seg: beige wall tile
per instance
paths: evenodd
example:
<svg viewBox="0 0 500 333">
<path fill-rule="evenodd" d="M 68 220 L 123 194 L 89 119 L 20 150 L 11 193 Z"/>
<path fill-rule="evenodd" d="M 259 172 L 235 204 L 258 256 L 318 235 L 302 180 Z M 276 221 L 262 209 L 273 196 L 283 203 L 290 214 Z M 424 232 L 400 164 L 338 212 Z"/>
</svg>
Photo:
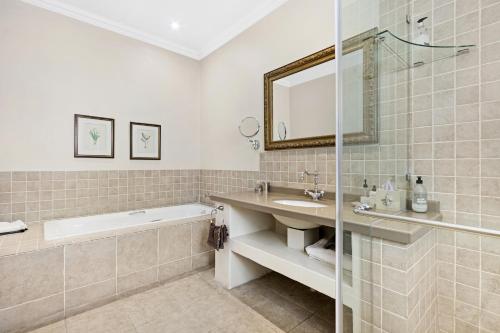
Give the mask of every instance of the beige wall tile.
<svg viewBox="0 0 500 333">
<path fill-rule="evenodd" d="M 481 23 L 483 26 L 494 23 L 500 21 L 500 4 L 495 4 L 481 11 Z"/>
<path fill-rule="evenodd" d="M 482 197 L 481 200 L 481 213 L 491 215 L 500 216 L 500 197 Z"/>
<path fill-rule="evenodd" d="M 74 244 L 66 246 L 65 265 L 66 275 L 65 273 L 66 285 L 66 290 L 78 288 L 87 285 L 111 279 L 116 277 L 116 238 L 112 237 L 93 241 Z"/>
<path fill-rule="evenodd" d="M 496 42 L 498 41 L 498 36 L 497 32 L 500 27 L 500 23 L 494 23 L 496 24 L 491 24 L 487 26 L 483 26 L 481 29 L 481 40 L 483 44 L 484 45 Z"/>
<path fill-rule="evenodd" d="M 200 254 L 192 256 L 192 267 L 193 269 L 197 269 L 214 265 L 215 259 L 214 255 L 214 251 L 209 251 L 211 252 L 207 252 Z"/>
<path fill-rule="evenodd" d="M 482 271 L 484 271 L 495 274 L 500 275 L 500 256 L 493 255 L 485 253 L 481 253 L 481 267 Z"/>
<path fill-rule="evenodd" d="M 498 92 L 500 89 L 500 81 L 494 81 L 496 82 L 483 83 L 481 86 L 481 101 L 484 102 L 495 101 L 499 100 Z"/>
<path fill-rule="evenodd" d="M 188 272 L 192 270 L 192 265 L 191 258 L 187 258 L 175 261 L 174 261 L 167 264 L 161 265 L 160 264 L 158 274 L 160 282 L 168 280 Z"/>
<path fill-rule="evenodd" d="M 483 236 L 485 237 L 481 237 L 481 250 L 492 254 L 500 255 L 500 240 L 499 238 L 489 237 Z"/>
<path fill-rule="evenodd" d="M 480 312 L 479 308 L 472 306 L 462 302 L 457 301 L 455 305 L 455 313 L 457 318 L 460 318 L 461 321 L 460 325 L 463 325 L 464 322 L 467 323 L 478 326 L 479 324 L 479 320 Z M 467 332 L 468 331 L 463 331 L 463 332 Z"/>
<path fill-rule="evenodd" d="M 399 315 L 403 317 L 407 317 L 408 307 L 408 303 L 407 297 L 397 293 L 391 291 L 383 288 L 382 295 L 382 305 L 383 309 Z"/>
<path fill-rule="evenodd" d="M 192 223 L 192 255 L 197 254 L 205 252 L 212 250 L 212 249 L 207 243 L 209 227 L 210 227 L 210 221 L 209 220 L 205 221 L 196 222 Z"/>
<path fill-rule="evenodd" d="M 479 279 L 480 275 L 479 270 L 473 269 L 471 269 L 457 265 L 456 270 L 456 281 L 462 284 L 473 287 L 478 288 L 479 288 Z"/>
<path fill-rule="evenodd" d="M 491 313 L 500 314 L 500 295 L 495 294 L 491 293 L 482 293 L 481 302 L 481 309 L 491 312 Z"/>
<path fill-rule="evenodd" d="M 482 178 L 481 181 L 481 194 L 487 196 L 500 196 L 500 179 L 498 178 Z"/>
<path fill-rule="evenodd" d="M 458 283 L 456 283 L 456 299 L 468 304 L 478 307 L 479 307 L 480 303 L 479 301 L 480 299 L 480 294 L 479 289 L 471 287 Z"/>
<path fill-rule="evenodd" d="M 500 177 L 500 160 L 496 159 L 482 159 L 481 162 L 481 175 L 484 177 Z"/>
<path fill-rule="evenodd" d="M 406 249 L 396 246 L 389 245 L 383 244 L 382 247 L 382 263 L 383 265 L 402 270 L 406 270 L 408 267 L 408 254 Z"/>
<path fill-rule="evenodd" d="M 500 138 L 499 129 L 498 131 L 500 124 L 500 120 L 494 120 L 490 121 L 486 121 L 482 123 L 481 130 L 481 138 L 484 139 L 496 139 Z"/>
<path fill-rule="evenodd" d="M 114 279 L 104 281 L 65 292 L 65 297 L 66 315 L 69 316 L 81 311 L 85 311 L 105 302 L 111 301 L 115 298 L 116 292 L 116 279 Z"/>
<path fill-rule="evenodd" d="M 395 333 L 406 332 L 408 326 L 407 320 L 406 320 L 387 311 L 382 311 L 382 327 L 386 332 L 391 333 Z"/>
<path fill-rule="evenodd" d="M 478 3 L 479 4 L 478 0 L 456 0 L 456 14 L 457 16 L 461 16 L 473 11 L 477 10 L 479 7 Z"/>
<path fill-rule="evenodd" d="M 159 229 L 159 260 L 160 264 L 188 257 L 191 255 L 191 224 L 182 224 L 173 226 L 165 227 Z"/>
<path fill-rule="evenodd" d="M 49 249 L 12 256 L 0 257 L 0 291 L 0 309 L 23 303 L 58 293 L 62 293 L 63 289 L 63 247 L 56 247 L 58 248 Z"/>
<path fill-rule="evenodd" d="M 141 288 L 152 285 L 158 281 L 158 269 L 156 266 L 146 270 L 137 272 L 127 275 L 119 276 L 117 282 L 117 290 L 119 294 L 132 291 Z"/>
<path fill-rule="evenodd" d="M 456 103 L 457 105 L 470 104 L 477 103 L 479 100 L 479 86 L 468 86 L 466 87 L 460 88 L 456 90 Z"/>
<path fill-rule="evenodd" d="M 499 326 L 500 328 L 500 317 L 496 314 L 489 313 L 484 311 L 482 311 L 480 315 L 480 319 L 481 327 L 491 331 L 492 332 L 493 332 L 498 329 Z"/>
<path fill-rule="evenodd" d="M 24 331 L 63 319 L 64 315 L 64 295 L 61 293 L 49 297 L 30 302 L 14 307 L 8 309 L 0 310 L 0 320 L 2 332 L 17 332 Z"/>
<path fill-rule="evenodd" d="M 481 284 L 482 292 L 493 293 L 500 295 L 500 275 L 488 273 L 486 272 L 482 272 L 481 275 Z"/>
<path fill-rule="evenodd" d="M 157 265 L 158 259 L 158 241 L 157 230 L 150 230 L 148 231 L 140 232 L 127 235 L 118 236 L 117 251 L 117 272 L 118 276 L 126 275 L 152 267 Z"/>
</svg>

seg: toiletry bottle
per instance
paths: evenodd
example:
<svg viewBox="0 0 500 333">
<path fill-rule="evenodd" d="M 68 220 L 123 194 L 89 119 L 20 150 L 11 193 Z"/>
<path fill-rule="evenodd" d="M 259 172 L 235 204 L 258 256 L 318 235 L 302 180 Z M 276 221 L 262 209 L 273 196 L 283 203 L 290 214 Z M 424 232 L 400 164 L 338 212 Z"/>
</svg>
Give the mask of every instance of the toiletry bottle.
<svg viewBox="0 0 500 333">
<path fill-rule="evenodd" d="M 369 193 L 369 206 L 373 208 L 377 207 L 376 206 L 377 189 L 375 185 L 374 184 L 370 192 Z"/>
<path fill-rule="evenodd" d="M 425 25 L 425 20 L 429 17 L 423 17 L 417 20 L 417 27 L 416 36 L 414 41 L 416 44 L 425 45 L 429 45 L 430 43 L 429 31 Z"/>
<path fill-rule="evenodd" d="M 367 182 L 367 179 L 364 179 L 364 183 L 362 187 L 363 187 L 362 195 L 366 197 L 369 197 L 369 190 Z"/>
<path fill-rule="evenodd" d="M 427 200 L 427 191 L 423 184 L 422 176 L 418 176 L 413 191 L 412 210 L 416 212 L 423 213 L 427 212 L 428 207 Z"/>
</svg>

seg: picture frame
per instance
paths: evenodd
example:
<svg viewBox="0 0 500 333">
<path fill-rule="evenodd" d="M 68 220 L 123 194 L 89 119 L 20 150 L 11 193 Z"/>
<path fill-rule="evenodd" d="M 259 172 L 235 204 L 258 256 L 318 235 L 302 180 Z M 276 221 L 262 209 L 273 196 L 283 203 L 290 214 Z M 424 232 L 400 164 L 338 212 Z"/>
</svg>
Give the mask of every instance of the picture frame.
<svg viewBox="0 0 500 333">
<path fill-rule="evenodd" d="M 114 119 L 87 115 L 75 114 L 74 117 L 74 158 L 114 158 L 114 137 L 115 133 L 114 124 Z"/>
<path fill-rule="evenodd" d="M 161 160 L 161 125 L 135 122 L 130 122 L 130 160 Z"/>
</svg>

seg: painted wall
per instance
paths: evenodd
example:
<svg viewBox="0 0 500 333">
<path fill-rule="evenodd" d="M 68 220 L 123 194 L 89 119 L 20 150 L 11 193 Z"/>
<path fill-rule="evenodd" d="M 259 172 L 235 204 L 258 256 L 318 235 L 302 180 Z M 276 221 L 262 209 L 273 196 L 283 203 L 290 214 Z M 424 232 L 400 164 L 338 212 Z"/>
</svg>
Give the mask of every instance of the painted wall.
<svg viewBox="0 0 500 333">
<path fill-rule="evenodd" d="M 204 146 L 201 152 L 201 164 L 203 169 L 218 169 L 257 170 L 259 166 L 259 154 L 251 149 L 237 129 L 240 120 L 246 116 L 256 116 L 263 125 L 263 74 L 334 44 L 334 0 L 316 0 L 312 6 L 308 1 L 298 0 L 289 0 L 288 2 L 218 50 L 202 60 L 201 78 L 202 82 L 201 104 L 202 140 Z M 375 21 L 378 17 L 378 1 L 362 1 L 348 1 L 344 10 L 346 16 L 343 36 L 347 38 L 376 26 Z M 263 132 L 258 137 L 263 141 Z"/>
<path fill-rule="evenodd" d="M 76 21 L 66 17 L 13 0 L 0 1 L 0 170 L 64 170 L 200 168 L 200 63 L 196 61 L 120 35 Z M 73 159 L 73 116 L 76 113 L 115 118 L 115 159 Z M 129 161 L 129 121 L 162 124 L 162 161 Z"/>
<path fill-rule="evenodd" d="M 240 120 L 246 116 L 256 116 L 263 126 L 263 74 L 333 44 L 334 37 L 333 22 L 333 0 L 317 0 L 317 5 L 311 6 L 300 0 L 291 0 L 241 34 L 221 48 L 202 60 L 201 78 L 202 82 L 201 102 L 202 100 L 201 121 L 204 125 L 202 131 L 202 139 L 204 147 L 201 153 L 202 169 L 220 169 L 257 170 L 259 166 L 259 153 L 252 150 L 239 133 L 237 128 Z M 258 138 L 263 142 L 262 130 Z"/>
</svg>

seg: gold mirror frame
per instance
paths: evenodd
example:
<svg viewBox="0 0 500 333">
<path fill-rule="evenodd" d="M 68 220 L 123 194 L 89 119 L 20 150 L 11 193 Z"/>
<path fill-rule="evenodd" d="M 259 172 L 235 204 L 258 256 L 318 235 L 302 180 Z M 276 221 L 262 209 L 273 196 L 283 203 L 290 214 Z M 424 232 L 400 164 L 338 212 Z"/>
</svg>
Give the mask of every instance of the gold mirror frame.
<svg viewBox="0 0 500 333">
<path fill-rule="evenodd" d="M 378 114 L 377 105 L 378 101 L 377 94 L 378 87 L 377 68 L 377 46 L 375 38 L 378 30 L 375 28 L 343 41 L 344 55 L 363 48 L 363 131 L 361 132 L 344 134 L 344 144 L 359 144 L 376 143 L 378 140 Z M 264 74 L 264 128 L 265 150 L 291 149 L 298 148 L 330 146 L 335 146 L 335 135 L 331 135 L 301 138 L 279 141 L 273 141 L 273 82 L 282 78 L 326 62 L 335 59 L 335 45 L 327 48 L 298 60 L 272 71 Z"/>
</svg>

